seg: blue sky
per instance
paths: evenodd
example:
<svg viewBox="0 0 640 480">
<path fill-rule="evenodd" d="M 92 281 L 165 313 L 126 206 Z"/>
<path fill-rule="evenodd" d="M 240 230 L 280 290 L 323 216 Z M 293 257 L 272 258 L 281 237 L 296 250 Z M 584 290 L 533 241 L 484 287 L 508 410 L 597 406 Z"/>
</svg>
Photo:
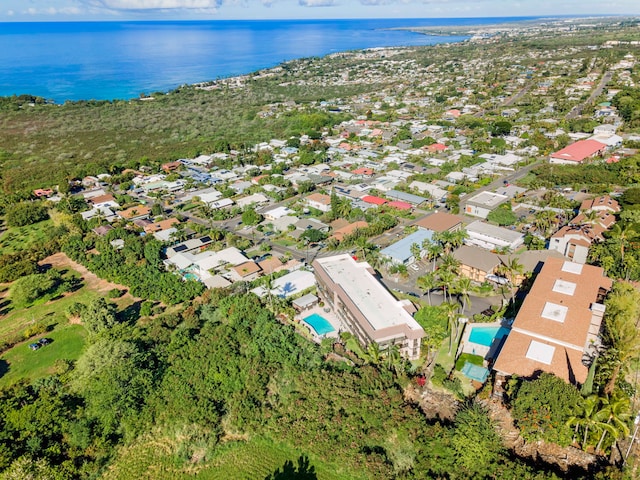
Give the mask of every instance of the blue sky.
<svg viewBox="0 0 640 480">
<path fill-rule="evenodd" d="M 629 14 L 640 15 L 640 0 L 402 0 L 0 0 L 0 21 L 61 21 L 106 20 L 246 19 L 325 18 L 418 18 L 564 15 L 611 14 Z"/>
</svg>

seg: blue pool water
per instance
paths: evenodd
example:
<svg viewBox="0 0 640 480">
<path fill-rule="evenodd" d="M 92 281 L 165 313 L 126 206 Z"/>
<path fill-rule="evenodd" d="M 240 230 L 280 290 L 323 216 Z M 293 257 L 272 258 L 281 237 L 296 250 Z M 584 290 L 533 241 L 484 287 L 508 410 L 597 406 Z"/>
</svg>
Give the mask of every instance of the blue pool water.
<svg viewBox="0 0 640 480">
<path fill-rule="evenodd" d="M 303 320 L 316 332 L 318 336 L 321 336 L 331 332 L 335 331 L 334 327 L 323 317 L 316 313 L 315 313 L 307 317 Z"/>
<path fill-rule="evenodd" d="M 469 338 L 470 342 L 489 347 L 492 345 L 494 339 L 503 337 L 508 335 L 510 329 L 505 327 L 495 326 L 473 326 Z"/>
<path fill-rule="evenodd" d="M 199 279 L 195 274 L 191 273 L 187 273 L 182 277 L 186 280 L 199 280 Z"/>
</svg>

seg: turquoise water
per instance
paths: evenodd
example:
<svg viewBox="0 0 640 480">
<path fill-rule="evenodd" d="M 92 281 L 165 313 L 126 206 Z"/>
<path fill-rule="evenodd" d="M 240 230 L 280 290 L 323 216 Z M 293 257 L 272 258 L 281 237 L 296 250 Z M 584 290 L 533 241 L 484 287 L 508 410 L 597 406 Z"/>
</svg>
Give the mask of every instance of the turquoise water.
<svg viewBox="0 0 640 480">
<path fill-rule="evenodd" d="M 473 326 L 469 338 L 470 342 L 489 347 L 491 346 L 495 338 L 501 338 L 505 336 L 510 332 L 510 328 L 495 326 Z"/>
<path fill-rule="evenodd" d="M 331 332 L 335 331 L 334 327 L 323 317 L 316 313 L 315 313 L 307 317 L 303 320 L 316 332 L 318 336 L 321 336 Z"/>
<path fill-rule="evenodd" d="M 182 277 L 186 280 L 194 280 L 198 281 L 199 279 L 195 274 L 191 273 L 187 273 Z"/>
</svg>

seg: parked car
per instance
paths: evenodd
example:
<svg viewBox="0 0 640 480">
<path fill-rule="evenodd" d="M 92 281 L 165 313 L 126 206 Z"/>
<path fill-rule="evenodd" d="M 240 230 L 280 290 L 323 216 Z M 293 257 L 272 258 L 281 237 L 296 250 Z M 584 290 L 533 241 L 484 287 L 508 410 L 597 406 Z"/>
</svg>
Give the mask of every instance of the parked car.
<svg viewBox="0 0 640 480">
<path fill-rule="evenodd" d="M 38 342 L 41 346 L 45 346 L 50 344 L 51 342 L 52 344 L 52 339 L 44 337 L 44 338 L 39 339 Z"/>
<path fill-rule="evenodd" d="M 29 348 L 34 351 L 37 350 L 42 346 L 38 343 L 33 343 L 29 345 Z"/>
<path fill-rule="evenodd" d="M 419 266 L 416 264 L 412 264 L 408 267 L 415 271 L 419 271 Z"/>
</svg>

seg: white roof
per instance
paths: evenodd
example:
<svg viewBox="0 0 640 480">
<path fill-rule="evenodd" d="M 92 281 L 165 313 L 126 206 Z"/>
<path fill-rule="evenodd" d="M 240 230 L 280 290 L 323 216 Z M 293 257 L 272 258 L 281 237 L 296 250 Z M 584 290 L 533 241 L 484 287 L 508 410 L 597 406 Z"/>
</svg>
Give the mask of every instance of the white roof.
<svg viewBox="0 0 640 480">
<path fill-rule="evenodd" d="M 563 305 L 559 305 L 552 302 L 545 302 L 541 317 L 562 323 L 565 321 L 566 315 L 568 311 L 568 307 Z"/>
<path fill-rule="evenodd" d="M 153 235 L 157 240 L 164 241 L 169 241 L 172 234 L 176 232 L 178 230 L 174 227 L 171 227 L 171 228 L 160 231 L 154 232 Z"/>
<path fill-rule="evenodd" d="M 217 252 L 207 251 L 194 256 L 194 263 L 197 264 L 201 271 L 207 271 L 218 267 L 224 264 L 228 264 L 234 266 L 244 263 L 249 260 L 243 255 L 241 251 L 234 247 L 230 247 L 228 248 Z"/>
<path fill-rule="evenodd" d="M 533 340 L 532 340 L 525 356 L 529 359 L 543 363 L 549 365 L 552 363 L 553 355 L 555 351 L 555 347 Z"/>
<path fill-rule="evenodd" d="M 420 326 L 416 321 L 403 307 L 402 303 L 395 299 L 389 292 L 368 270 L 370 266 L 365 262 L 357 262 L 349 255 L 344 254 L 331 257 L 320 258 L 316 260 L 335 283 L 339 284 L 351 300 L 366 319 L 374 330 L 379 330 L 398 325 L 406 325 L 412 330 L 421 330 Z"/>
<path fill-rule="evenodd" d="M 303 291 L 316 285 L 315 275 L 311 272 L 304 270 L 297 270 L 277 279 L 273 283 L 272 294 L 286 298 L 300 293 Z"/>
</svg>

